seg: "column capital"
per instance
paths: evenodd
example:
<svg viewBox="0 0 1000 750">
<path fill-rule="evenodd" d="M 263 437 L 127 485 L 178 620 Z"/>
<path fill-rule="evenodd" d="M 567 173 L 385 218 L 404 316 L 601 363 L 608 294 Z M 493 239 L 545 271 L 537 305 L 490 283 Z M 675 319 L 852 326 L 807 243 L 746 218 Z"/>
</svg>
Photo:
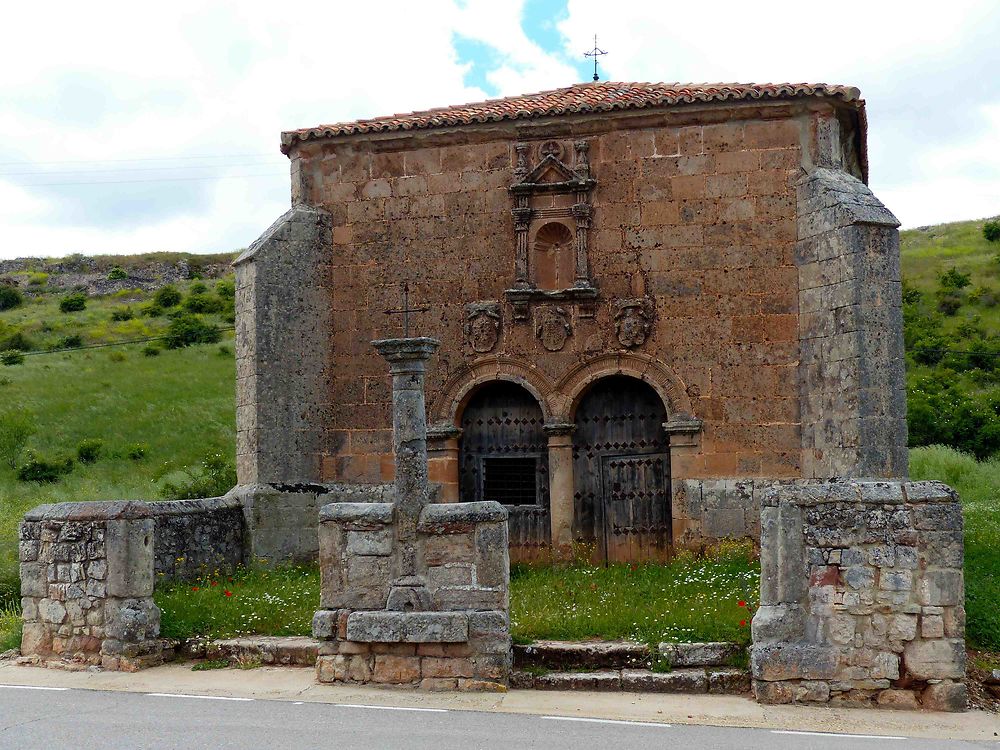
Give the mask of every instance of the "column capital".
<svg viewBox="0 0 1000 750">
<path fill-rule="evenodd" d="M 418 363 L 422 366 L 434 353 L 440 345 L 440 341 L 429 337 L 413 337 L 375 340 L 372 344 L 381 356 L 388 361 L 392 372 L 406 369 L 406 365 L 410 363 Z"/>
<path fill-rule="evenodd" d="M 460 438 L 463 433 L 462 428 L 448 424 L 430 425 L 427 430 L 427 439 L 430 441 L 443 441 Z"/>
<path fill-rule="evenodd" d="M 548 423 L 543 426 L 544 432 L 551 437 L 552 436 L 556 436 L 571 435 L 575 430 L 577 426 L 573 423 Z"/>
</svg>

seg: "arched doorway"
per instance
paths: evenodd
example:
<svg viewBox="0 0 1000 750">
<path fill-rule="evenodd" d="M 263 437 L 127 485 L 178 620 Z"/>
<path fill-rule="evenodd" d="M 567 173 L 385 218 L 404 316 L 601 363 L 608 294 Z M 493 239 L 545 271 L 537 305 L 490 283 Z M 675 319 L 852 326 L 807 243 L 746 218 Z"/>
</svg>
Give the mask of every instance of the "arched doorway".
<svg viewBox="0 0 1000 750">
<path fill-rule="evenodd" d="M 573 436 L 574 502 L 574 538 L 595 544 L 597 559 L 613 562 L 665 559 L 669 555 L 672 536 L 670 484 L 669 445 L 662 426 L 667 418 L 665 407 L 656 392 L 644 382 L 627 376 L 615 375 L 598 380 L 581 396 L 575 415 L 576 429 Z"/>
<path fill-rule="evenodd" d="M 525 388 L 511 382 L 500 381 L 482 385 L 467 402 L 460 421 L 462 432 L 459 447 L 459 472 L 461 501 L 495 500 L 507 507 L 509 514 L 509 542 L 512 562 L 539 559 L 548 548 L 550 537 L 548 459 L 543 412 L 535 399 Z"/>
</svg>

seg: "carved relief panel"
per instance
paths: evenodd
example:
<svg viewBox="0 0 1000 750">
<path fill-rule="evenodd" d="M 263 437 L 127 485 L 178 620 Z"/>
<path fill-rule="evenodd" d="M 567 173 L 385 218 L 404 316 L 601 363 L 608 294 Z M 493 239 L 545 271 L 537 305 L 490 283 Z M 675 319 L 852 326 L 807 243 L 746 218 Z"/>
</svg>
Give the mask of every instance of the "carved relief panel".
<svg viewBox="0 0 1000 750">
<path fill-rule="evenodd" d="M 488 353 L 494 349 L 499 340 L 501 321 L 501 309 L 499 303 L 492 301 L 470 303 L 466 305 L 466 321 L 464 327 L 466 342 L 471 349 L 478 353 Z"/>
<path fill-rule="evenodd" d="M 652 300 L 645 298 L 617 299 L 612 306 L 612 315 L 618 340 L 621 345 L 626 348 L 635 348 L 642 345 L 649 337 L 652 327 L 654 306 Z"/>
</svg>

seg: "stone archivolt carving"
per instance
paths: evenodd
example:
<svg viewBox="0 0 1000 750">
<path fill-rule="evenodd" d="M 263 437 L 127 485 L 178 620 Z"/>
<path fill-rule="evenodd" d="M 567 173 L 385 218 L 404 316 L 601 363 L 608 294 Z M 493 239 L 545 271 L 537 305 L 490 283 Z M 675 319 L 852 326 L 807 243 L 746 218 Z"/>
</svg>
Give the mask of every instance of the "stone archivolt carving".
<svg viewBox="0 0 1000 750">
<path fill-rule="evenodd" d="M 491 352 L 499 341 L 501 322 L 501 312 L 500 303 L 493 301 L 475 302 L 466 305 L 466 319 L 464 330 L 467 343 L 475 352 L 484 353 Z"/>
<path fill-rule="evenodd" d="M 563 307 L 549 305 L 538 308 L 535 318 L 535 334 L 547 351 L 561 351 L 572 332 L 569 314 Z"/>
<path fill-rule="evenodd" d="M 653 315 L 653 302 L 647 298 L 630 298 L 617 300 L 613 303 L 612 312 L 617 337 L 621 345 L 627 348 L 634 348 L 642 345 L 648 338 L 652 329 Z"/>
<path fill-rule="evenodd" d="M 563 160 L 564 146 L 557 140 L 541 142 L 538 148 L 538 162 L 533 166 L 529 166 L 529 147 L 527 143 L 516 143 L 516 166 L 514 170 L 514 182 L 509 188 L 514 204 L 511 210 L 514 220 L 516 244 L 515 253 L 515 277 L 513 287 L 505 292 L 512 305 L 514 321 L 527 321 L 531 302 L 544 300 L 575 302 L 594 299 L 597 294 L 590 279 L 588 259 L 588 236 L 591 223 L 591 193 L 597 181 L 591 177 L 588 153 L 590 144 L 582 140 L 573 144 L 574 162 L 572 166 Z M 533 246 L 531 238 L 542 227 L 553 222 L 561 224 L 569 231 L 572 244 L 572 273 L 562 288 L 544 288 L 530 259 Z"/>
</svg>

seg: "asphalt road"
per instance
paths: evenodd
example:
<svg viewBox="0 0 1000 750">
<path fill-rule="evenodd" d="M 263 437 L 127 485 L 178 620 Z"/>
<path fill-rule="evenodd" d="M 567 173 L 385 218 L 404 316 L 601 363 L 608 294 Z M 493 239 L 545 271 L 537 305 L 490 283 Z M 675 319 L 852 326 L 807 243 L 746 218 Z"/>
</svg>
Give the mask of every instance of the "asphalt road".
<svg viewBox="0 0 1000 750">
<path fill-rule="evenodd" d="M 269 750 L 327 747 L 339 750 L 380 750 L 402 748 L 420 750 L 541 748 L 545 750 L 610 750 L 620 748 L 681 748 L 717 750 L 951 750 L 999 747 L 996 743 L 857 736 L 642 723 L 434 709 L 397 708 L 305 702 L 277 701 L 63 689 L 31 689 L 0 686 L 0 749 L 55 750 L 63 748 L 137 750 L 141 748 L 226 749 L 265 748 Z"/>
</svg>

